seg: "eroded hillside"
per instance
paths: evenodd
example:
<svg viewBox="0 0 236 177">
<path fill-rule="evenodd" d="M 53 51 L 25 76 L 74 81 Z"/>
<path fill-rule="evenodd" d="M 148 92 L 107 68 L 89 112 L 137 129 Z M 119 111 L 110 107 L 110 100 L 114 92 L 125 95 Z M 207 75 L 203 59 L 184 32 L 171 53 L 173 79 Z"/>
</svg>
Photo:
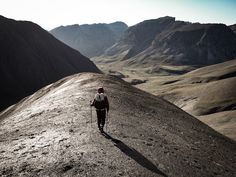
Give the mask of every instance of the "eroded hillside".
<svg viewBox="0 0 236 177">
<path fill-rule="evenodd" d="M 136 85 L 140 88 L 156 95 L 160 96 L 169 101 L 173 103 L 182 109 L 193 115 L 197 117 L 202 121 L 225 135 L 229 136 L 233 139 L 236 139 L 236 122 L 235 118 L 236 114 L 236 91 L 236 60 L 226 62 L 201 68 L 185 74 L 177 76 L 168 76 L 150 77 L 149 80 L 142 84 Z"/>
</svg>

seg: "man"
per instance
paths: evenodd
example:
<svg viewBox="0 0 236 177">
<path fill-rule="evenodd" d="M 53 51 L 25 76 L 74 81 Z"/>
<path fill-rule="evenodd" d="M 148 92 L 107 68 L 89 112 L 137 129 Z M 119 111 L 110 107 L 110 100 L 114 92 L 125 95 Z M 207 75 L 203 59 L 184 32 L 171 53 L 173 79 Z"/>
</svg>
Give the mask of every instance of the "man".
<svg viewBox="0 0 236 177">
<path fill-rule="evenodd" d="M 97 117 L 97 121 L 98 127 L 101 132 L 105 132 L 103 130 L 105 123 L 106 115 L 106 111 L 109 112 L 109 104 L 107 96 L 104 94 L 104 90 L 101 86 L 97 91 L 99 92 L 95 95 L 95 97 L 92 103 L 91 104 L 92 107 L 93 105 L 96 109 Z"/>
</svg>

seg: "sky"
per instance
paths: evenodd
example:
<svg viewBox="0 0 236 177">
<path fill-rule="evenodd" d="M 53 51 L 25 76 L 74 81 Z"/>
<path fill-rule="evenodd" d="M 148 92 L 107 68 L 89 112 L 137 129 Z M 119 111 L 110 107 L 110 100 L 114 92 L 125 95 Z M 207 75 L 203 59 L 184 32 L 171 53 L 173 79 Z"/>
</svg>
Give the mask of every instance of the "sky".
<svg viewBox="0 0 236 177">
<path fill-rule="evenodd" d="M 81 24 L 104 23 L 109 23 L 117 21 L 123 21 L 129 26 L 131 26 L 148 19 L 154 19 L 165 16 L 171 16 L 176 17 L 176 20 L 180 20 L 192 22 L 209 23 L 223 23 L 229 25 L 236 24 L 236 0 L 0 0 L 0 15 L 17 20 L 23 20 L 32 21 L 38 24 L 45 29 L 49 30 L 62 25 Z"/>
</svg>

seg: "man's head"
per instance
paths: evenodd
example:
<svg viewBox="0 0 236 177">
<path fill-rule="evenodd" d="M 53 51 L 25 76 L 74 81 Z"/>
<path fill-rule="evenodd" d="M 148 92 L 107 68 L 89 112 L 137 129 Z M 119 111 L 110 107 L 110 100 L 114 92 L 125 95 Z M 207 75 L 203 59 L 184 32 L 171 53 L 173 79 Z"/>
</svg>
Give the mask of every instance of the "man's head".
<svg viewBox="0 0 236 177">
<path fill-rule="evenodd" d="M 104 93 L 104 91 L 103 87 L 99 87 L 98 89 L 98 93 Z"/>
</svg>

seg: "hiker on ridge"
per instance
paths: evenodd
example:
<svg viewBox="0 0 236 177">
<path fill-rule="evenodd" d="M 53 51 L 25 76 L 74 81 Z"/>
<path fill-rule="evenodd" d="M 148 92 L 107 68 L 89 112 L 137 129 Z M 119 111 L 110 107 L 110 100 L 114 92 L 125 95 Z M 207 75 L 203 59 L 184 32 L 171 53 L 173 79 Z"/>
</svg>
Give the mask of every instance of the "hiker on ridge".
<svg viewBox="0 0 236 177">
<path fill-rule="evenodd" d="M 107 96 L 104 94 L 104 90 L 101 86 L 100 88 L 98 88 L 97 92 L 98 92 L 95 96 L 95 97 L 92 103 L 91 102 L 91 106 L 94 106 L 96 109 L 97 117 L 97 121 L 98 127 L 101 132 L 105 132 L 103 130 L 105 124 L 106 114 L 106 110 L 108 114 L 109 110 L 109 104 Z"/>
</svg>

